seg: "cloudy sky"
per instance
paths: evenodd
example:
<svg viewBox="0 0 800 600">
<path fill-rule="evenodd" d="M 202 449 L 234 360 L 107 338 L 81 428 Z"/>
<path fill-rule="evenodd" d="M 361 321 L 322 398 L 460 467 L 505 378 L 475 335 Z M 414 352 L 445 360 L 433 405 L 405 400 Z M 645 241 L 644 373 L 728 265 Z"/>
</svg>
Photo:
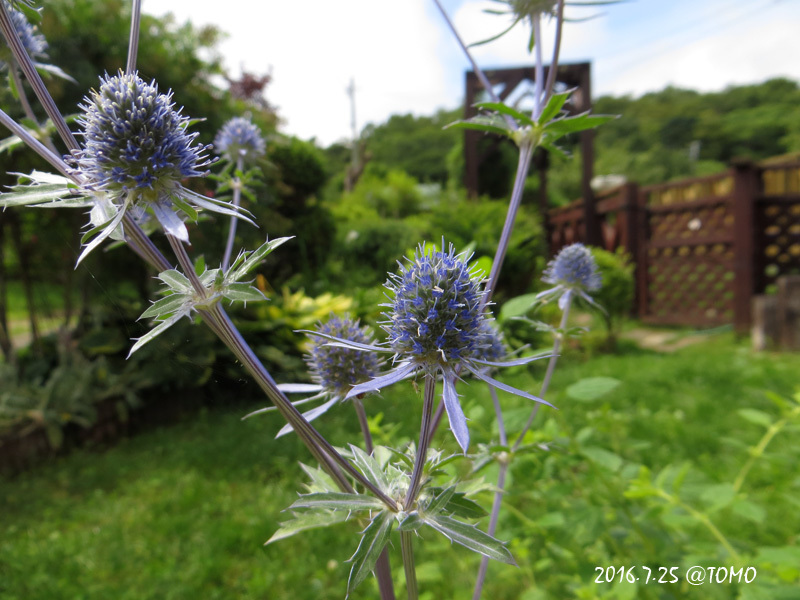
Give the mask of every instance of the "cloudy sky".
<svg viewBox="0 0 800 600">
<path fill-rule="evenodd" d="M 357 124 L 382 122 L 394 113 L 432 114 L 437 108 L 456 108 L 463 100 L 463 74 L 469 65 L 432 0 L 227 0 L 220 2 L 189 0 L 143 0 L 143 11 L 159 15 L 172 12 L 180 23 L 188 20 L 198 25 L 213 23 L 229 35 L 219 47 L 230 72 L 272 73 L 273 81 L 267 89 L 268 100 L 279 108 L 283 131 L 325 145 L 350 136 L 350 106 L 346 89 L 352 77 L 356 84 Z M 565 25 L 562 53 L 563 62 L 592 61 L 594 95 L 642 94 L 670 84 L 700 90 L 717 90 L 731 84 L 756 83 L 778 75 L 800 80 L 800 2 L 796 0 L 632 0 L 607 7 L 567 7 L 567 15 L 577 19 L 594 17 Z M 503 6 L 489 0 L 441 0 L 467 44 L 484 39 L 503 30 L 510 22 L 507 17 L 484 14 L 483 9 Z M 485 68 L 533 64 L 526 51 L 527 31 L 519 28 L 499 41 L 473 49 L 478 63 Z M 543 48 L 552 47 L 552 27 L 543 33 Z"/>
</svg>

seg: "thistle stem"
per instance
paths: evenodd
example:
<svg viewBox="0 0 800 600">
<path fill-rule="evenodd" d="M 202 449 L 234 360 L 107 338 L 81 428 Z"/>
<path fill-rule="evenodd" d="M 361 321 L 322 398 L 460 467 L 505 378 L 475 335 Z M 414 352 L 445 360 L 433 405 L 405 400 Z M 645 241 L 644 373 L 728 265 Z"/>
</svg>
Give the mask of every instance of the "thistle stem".
<svg viewBox="0 0 800 600">
<path fill-rule="evenodd" d="M 136 71 L 136 67 L 139 43 L 141 14 L 141 0 L 132 0 L 132 6 L 131 27 L 129 41 L 128 55 L 126 65 L 126 73 L 131 74 Z"/>
<path fill-rule="evenodd" d="M 567 325 L 571 304 L 571 296 L 565 306 L 559 328 L 561 330 L 554 340 L 553 353 L 549 360 L 545 376 L 540 390 L 539 397 L 544 398 L 548 390 L 549 386 L 559 355 L 559 353 Z M 516 440 L 512 448 L 512 453 L 517 451 L 524 437 L 538 413 L 540 403 L 536 403 L 525 425 Z"/>
<path fill-rule="evenodd" d="M 9 67 L 9 72 L 17 89 L 20 103 L 26 116 L 37 125 L 37 127 L 41 128 L 38 120 L 29 102 L 23 86 L 23 82 L 17 70 L 18 64 L 14 60 Z M 49 137 L 42 135 L 43 139 L 43 144 L 52 152 L 57 155 L 58 153 L 55 147 Z"/>
<path fill-rule="evenodd" d="M 556 27 L 554 47 L 553 57 L 549 68 L 545 91 L 544 105 L 546 105 L 553 92 L 555 82 L 557 74 L 560 52 L 561 41 L 563 25 L 564 0 L 558 0 L 556 20 Z"/>
<path fill-rule="evenodd" d="M 415 461 L 404 505 L 406 509 L 410 509 L 416 499 L 422 483 L 422 476 L 427 453 L 431 438 L 431 420 L 433 404 L 435 392 L 435 375 L 426 372 L 422 417 L 419 440 Z"/>
<path fill-rule="evenodd" d="M 418 591 L 413 550 L 413 541 L 412 532 L 401 532 L 401 549 L 406 579 L 407 594 L 408 600 L 418 600 Z"/>
<path fill-rule="evenodd" d="M 34 64 L 21 42 L 10 19 L 5 3 L 0 2 L 0 27 L 15 58 L 48 116 L 54 124 L 60 136 L 70 151 L 80 149 L 78 144 L 38 73 Z"/>
<path fill-rule="evenodd" d="M 229 266 L 238 222 L 238 218 L 231 217 L 230 225 L 222 263 L 222 270 L 226 271 Z M 232 203 L 237 210 L 241 202 L 241 180 L 237 175 L 232 183 L 233 185 L 233 196 Z M 243 157 L 239 156 L 236 163 L 236 172 L 241 173 L 243 169 Z"/>
<path fill-rule="evenodd" d="M 492 101 L 496 103 L 502 102 L 495 92 L 489 80 L 472 56 L 469 50 L 441 4 L 439 0 L 433 0 L 438 8 L 458 43 L 472 67 L 473 71 L 483 86 Z M 503 115 L 506 121 L 512 129 L 516 130 L 518 127 L 517 123 L 508 115 Z"/>
<path fill-rule="evenodd" d="M 24 127 L 19 124 L 0 108 L 0 124 L 4 125 L 13 134 L 20 138 L 24 143 L 38 154 L 52 166 L 61 174 L 79 184 L 80 180 L 72 173 L 69 170 L 63 159 L 54 152 L 48 148 L 37 139 Z M 3 2 L 0 2 L 1 7 Z"/>
<path fill-rule="evenodd" d="M 359 422 L 365 444 L 365 448 L 368 454 L 372 454 L 374 449 L 372 437 L 369 428 L 366 412 L 362 402 L 359 398 L 355 397 L 352 400 Z"/>
<path fill-rule="evenodd" d="M 534 88 L 534 107 L 532 116 L 534 121 L 538 121 L 544 106 L 543 92 L 544 88 L 544 70 L 541 37 L 541 14 L 537 12 L 531 18 L 535 43 L 535 65 Z"/>
<path fill-rule="evenodd" d="M 508 211 L 493 262 L 489 278 L 486 284 L 486 294 L 484 298 L 484 306 L 490 302 L 496 287 L 513 230 L 516 218 L 521 202 L 526 178 L 533 154 L 533 147 L 529 144 L 524 144 L 520 149 L 518 164 Z"/>
</svg>

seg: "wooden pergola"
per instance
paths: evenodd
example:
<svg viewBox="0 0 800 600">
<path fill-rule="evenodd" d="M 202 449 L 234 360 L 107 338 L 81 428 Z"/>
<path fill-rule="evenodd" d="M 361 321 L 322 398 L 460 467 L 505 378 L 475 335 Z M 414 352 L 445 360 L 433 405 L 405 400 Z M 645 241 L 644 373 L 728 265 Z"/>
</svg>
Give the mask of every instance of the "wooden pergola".
<svg viewBox="0 0 800 600">
<path fill-rule="evenodd" d="M 601 239 L 600 228 L 595 226 L 598 222 L 595 216 L 595 203 L 590 183 L 593 175 L 594 152 L 593 148 L 594 134 L 592 129 L 579 133 L 582 157 L 582 194 L 584 214 L 584 223 L 588 224 L 583 239 L 590 244 L 598 245 Z M 572 114 L 578 114 L 591 110 L 591 66 L 589 62 L 558 65 L 557 81 L 575 90 L 567 107 Z M 466 130 L 464 144 L 465 172 L 465 186 L 471 197 L 477 197 L 479 186 L 478 172 L 486 153 L 479 153 L 478 142 L 484 134 L 478 131 Z M 504 102 L 519 85 L 535 79 L 535 68 L 531 66 L 484 71 L 492 86 L 504 86 L 497 96 Z M 473 71 L 467 71 L 465 81 L 466 102 L 465 107 L 465 120 L 475 116 L 478 112 L 474 105 L 483 87 Z M 540 154 L 533 162 L 539 170 L 541 185 L 539 199 L 540 213 L 545 220 L 548 212 L 547 192 L 547 156 Z M 543 77 L 547 78 L 550 67 L 546 65 Z M 502 143 L 503 139 L 497 136 L 497 144 Z"/>
</svg>

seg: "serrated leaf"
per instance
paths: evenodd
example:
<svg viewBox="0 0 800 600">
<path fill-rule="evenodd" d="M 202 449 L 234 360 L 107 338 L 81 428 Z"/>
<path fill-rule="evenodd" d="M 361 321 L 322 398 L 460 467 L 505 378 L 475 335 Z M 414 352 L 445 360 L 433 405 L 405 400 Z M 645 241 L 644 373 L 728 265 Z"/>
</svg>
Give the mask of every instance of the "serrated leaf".
<svg viewBox="0 0 800 600">
<path fill-rule="evenodd" d="M 369 455 L 360 448 L 351 444 L 350 447 L 353 457 L 354 463 L 368 480 L 380 490 L 385 491 L 388 489 L 388 482 L 380 464 L 373 457 Z"/>
<path fill-rule="evenodd" d="M 393 513 L 386 511 L 376 515 L 364 531 L 358 547 L 351 559 L 352 565 L 348 581 L 347 597 L 366 578 L 373 569 L 379 556 L 388 542 L 391 529 L 395 519 Z"/>
<path fill-rule="evenodd" d="M 303 495 L 288 508 L 291 509 L 297 509 L 301 508 L 316 509 L 324 509 L 348 511 L 377 510 L 384 508 L 382 501 L 377 498 L 361 494 L 355 494 L 336 492 L 323 492 Z"/>
<path fill-rule="evenodd" d="M 174 269 L 169 269 L 159 274 L 158 278 L 166 284 L 170 288 L 179 292 L 185 292 L 193 290 L 191 283 L 188 278 L 178 271 Z"/>
<path fill-rule="evenodd" d="M 229 272 L 231 274 L 226 278 L 230 281 L 238 281 L 258 266 L 261 261 L 275 249 L 293 237 L 284 237 L 268 241 L 251 253 L 240 255 L 234 263 Z M 237 264 L 241 261 L 241 265 Z"/>
<path fill-rule="evenodd" d="M 172 294 L 155 302 L 143 313 L 140 315 L 139 319 L 164 317 L 180 309 L 188 298 L 182 294 Z"/>
<path fill-rule="evenodd" d="M 159 323 L 153 329 L 143 336 L 138 339 L 129 352 L 128 358 L 136 351 L 144 345 L 165 331 L 174 324 L 182 317 L 188 315 L 188 310 L 186 311 L 180 311 L 167 319 Z"/>
<path fill-rule="evenodd" d="M 470 519 L 479 519 L 484 517 L 488 514 L 486 510 L 478 504 L 466 497 L 463 493 L 457 492 L 450 498 L 445 506 L 445 510 L 458 517 Z"/>
<path fill-rule="evenodd" d="M 454 494 L 456 489 L 454 485 L 439 492 L 426 509 L 426 513 L 433 515 L 440 514 Z"/>
<path fill-rule="evenodd" d="M 263 301 L 267 299 L 262 292 L 252 285 L 244 283 L 230 283 L 224 289 L 223 296 L 229 300 L 243 302 L 252 302 Z"/>
<path fill-rule="evenodd" d="M 532 127 L 536 125 L 530 116 L 502 102 L 484 102 L 475 104 L 475 107 L 483 110 L 495 112 L 509 116 L 518 122 Z"/>
<path fill-rule="evenodd" d="M 15 206 L 24 206 L 42 204 L 46 205 L 51 202 L 62 198 L 66 196 L 72 195 L 72 191 L 66 183 L 54 183 L 50 184 L 37 184 L 26 186 L 13 186 L 11 192 L 0 193 L 0 206 L 6 207 Z"/>
<path fill-rule="evenodd" d="M 509 136 L 514 132 L 505 120 L 497 115 L 479 115 L 467 120 L 461 120 L 448 124 L 445 129 L 451 128 L 473 130 L 505 136 Z"/>
<path fill-rule="evenodd" d="M 399 524 L 397 530 L 400 532 L 416 531 L 423 525 L 425 524 L 421 517 L 415 512 L 407 515 Z"/>
<path fill-rule="evenodd" d="M 768 428 L 773 424 L 773 418 L 767 413 L 759 410 L 747 408 L 738 409 L 738 414 L 749 422 Z"/>
<path fill-rule="evenodd" d="M 343 522 L 347 519 L 347 514 L 340 511 L 328 511 L 324 512 L 309 512 L 296 515 L 291 519 L 280 524 L 279 528 L 270 538 L 265 545 L 284 539 L 306 530 L 317 528 L 325 527 Z"/>
<path fill-rule="evenodd" d="M 560 112 L 574 90 L 569 90 L 564 92 L 553 94 L 544 108 L 539 118 L 538 123 L 545 124 L 555 118 Z"/>
<path fill-rule="evenodd" d="M 572 399 L 584 402 L 590 402 L 596 400 L 617 388 L 621 382 L 617 379 L 609 377 L 593 377 L 582 379 L 568 386 L 566 390 L 567 395 Z"/>
<path fill-rule="evenodd" d="M 516 565 L 514 558 L 503 543 L 472 525 L 457 520 L 445 515 L 424 515 L 423 518 L 426 524 L 442 534 L 453 542 L 457 543 L 473 551 L 495 560 L 509 564 Z"/>
<path fill-rule="evenodd" d="M 591 115 L 588 113 L 584 113 L 573 117 L 567 117 L 551 121 L 544 126 L 543 130 L 547 137 L 550 143 L 566 135 L 597 127 L 607 122 L 616 118 L 615 116 L 601 115 Z"/>
<path fill-rule="evenodd" d="M 320 468 L 316 468 L 300 463 L 300 467 L 304 471 L 311 481 L 305 487 L 311 492 L 334 492 L 339 490 L 338 486 L 330 475 L 325 472 Z"/>
</svg>

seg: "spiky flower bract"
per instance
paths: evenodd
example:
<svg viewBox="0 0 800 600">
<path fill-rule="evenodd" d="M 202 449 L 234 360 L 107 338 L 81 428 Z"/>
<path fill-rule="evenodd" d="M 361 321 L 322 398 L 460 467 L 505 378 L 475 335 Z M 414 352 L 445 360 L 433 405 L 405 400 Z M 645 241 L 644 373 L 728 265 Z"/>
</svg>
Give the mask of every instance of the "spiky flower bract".
<svg viewBox="0 0 800 600">
<path fill-rule="evenodd" d="M 370 380 L 379 373 L 379 358 L 373 353 L 329 344 L 324 338 L 314 337 L 307 359 L 313 381 L 331 396 L 344 397 L 354 385 Z M 326 323 L 318 326 L 316 331 L 335 337 L 362 344 L 373 344 L 373 335 L 367 326 L 361 327 L 359 321 L 354 321 L 348 317 L 340 318 L 333 314 Z"/>
<path fill-rule="evenodd" d="M 345 400 L 349 391 L 356 385 L 370 380 L 379 374 L 380 362 L 375 353 L 343 344 L 329 343 L 332 338 L 353 344 L 368 347 L 373 343 L 373 335 L 369 328 L 347 316 L 340 318 L 332 314 L 325 324 L 320 323 L 314 330 L 309 332 L 312 343 L 306 359 L 314 384 L 282 384 L 277 387 L 286 393 L 314 393 L 312 397 L 293 403 L 298 405 L 324 398 L 324 403 L 303 414 L 307 421 L 312 421 L 337 404 Z M 285 425 L 275 437 L 279 437 L 293 431 L 292 425 Z M 247 415 L 247 417 L 274 409 L 270 407 Z"/>
<path fill-rule="evenodd" d="M 30 57 L 35 60 L 45 57 L 48 46 L 47 42 L 44 36 L 38 32 L 37 28 L 29 22 L 27 18 L 23 13 L 12 6 L 5 0 L 2 1 L 17 34 L 25 50 Z M 4 42 L 0 48 L 0 64 L 9 62 L 12 56 L 9 48 Z"/>
<path fill-rule="evenodd" d="M 98 90 L 92 90 L 81 106 L 83 114 L 78 122 L 83 127 L 84 146 L 76 155 L 74 162 L 88 192 L 95 194 L 103 208 L 93 215 L 93 224 L 103 230 L 87 247 L 81 257 L 117 229 L 125 212 L 131 207 L 135 218 L 146 211 L 155 217 L 166 232 L 184 241 L 188 241 L 188 233 L 183 222 L 185 218 L 196 218 L 196 209 L 201 208 L 232 216 L 241 216 L 237 209 L 224 202 L 196 194 L 180 185 L 183 178 L 206 176 L 209 162 L 205 153 L 209 147 L 193 144 L 197 134 L 187 132 L 189 119 L 175 109 L 171 92 L 161 94 L 155 82 L 147 83 L 135 73 L 126 74 L 120 71 L 117 75 L 104 77 Z"/>
<path fill-rule="evenodd" d="M 388 386 L 421 372 L 431 379 L 441 375 L 443 386 L 442 398 L 454 436 L 465 453 L 469 445 L 469 434 L 466 418 L 460 405 L 455 383 L 463 369 L 495 387 L 540 402 L 544 400 L 490 378 L 487 368 L 523 364 L 543 357 L 532 357 L 506 362 L 498 362 L 483 360 L 497 351 L 496 340 L 487 329 L 489 321 L 485 312 L 484 291 L 480 279 L 469 267 L 469 256 L 457 255 L 452 245 L 446 250 L 427 252 L 425 246 L 420 246 L 412 259 L 395 274 L 391 274 L 386 284 L 390 299 L 384 328 L 389 335 L 388 347 L 354 344 L 354 348 L 394 353 L 394 368 L 387 373 L 353 387 L 345 397 L 351 397 Z M 347 341 L 331 336 L 322 336 L 339 344 L 347 345 Z"/>
<path fill-rule="evenodd" d="M 559 296 L 559 307 L 563 310 L 574 295 L 578 295 L 594 305 L 593 301 L 587 292 L 598 291 L 602 285 L 602 279 L 593 256 L 588 248 L 579 242 L 565 247 L 548 264 L 541 280 L 555 287 L 538 294 L 539 298 L 547 298 L 553 296 Z"/>
<path fill-rule="evenodd" d="M 265 153 L 265 143 L 259 128 L 246 117 L 234 117 L 226 122 L 216 135 L 214 142 L 214 147 L 217 153 L 230 162 L 235 163 L 241 157 L 245 163 L 252 163 Z"/>
</svg>

